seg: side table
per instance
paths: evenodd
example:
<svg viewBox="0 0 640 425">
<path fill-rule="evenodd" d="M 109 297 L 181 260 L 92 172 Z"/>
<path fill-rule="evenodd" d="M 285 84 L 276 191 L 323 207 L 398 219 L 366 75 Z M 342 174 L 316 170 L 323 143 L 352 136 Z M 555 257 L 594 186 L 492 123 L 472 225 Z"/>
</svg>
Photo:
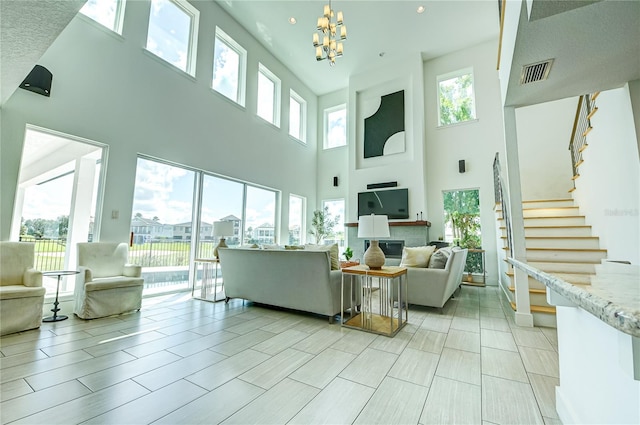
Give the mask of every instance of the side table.
<svg viewBox="0 0 640 425">
<path fill-rule="evenodd" d="M 195 281 L 192 290 L 192 297 L 206 301 L 211 301 L 216 302 L 222 300 L 224 297 L 217 299 L 218 289 L 218 272 L 220 268 L 220 263 L 218 258 L 201 258 L 194 260 L 195 266 Z M 196 292 L 196 284 L 198 279 L 199 265 L 202 265 L 202 283 L 200 289 L 200 295 L 198 296 Z M 221 290 L 224 290 L 224 283 L 222 280 L 221 285 Z"/>
<path fill-rule="evenodd" d="M 68 316 L 64 315 L 57 315 L 57 312 L 61 310 L 58 308 L 59 302 L 58 298 L 59 296 L 59 289 L 60 283 L 62 276 L 67 276 L 79 274 L 79 271 L 71 270 L 60 270 L 56 271 L 46 271 L 42 272 L 42 276 L 51 277 L 57 276 L 57 280 L 56 295 L 54 303 L 54 308 L 50 310 L 53 312 L 53 316 L 43 318 L 43 322 L 53 322 L 62 321 L 68 319 Z"/>
<path fill-rule="evenodd" d="M 393 336 L 406 325 L 408 320 L 407 273 L 406 267 L 390 266 L 384 267 L 380 270 L 371 270 L 365 265 L 342 268 L 341 326 L 362 330 L 387 336 Z M 374 304 L 374 293 L 377 289 L 373 287 L 374 277 L 379 281 L 377 307 Z M 348 306 L 344 304 L 345 283 L 349 285 L 348 291 L 351 295 Z M 356 312 L 357 296 L 360 297 L 361 308 L 360 312 Z M 349 306 L 350 316 L 345 322 L 345 310 Z"/>
</svg>

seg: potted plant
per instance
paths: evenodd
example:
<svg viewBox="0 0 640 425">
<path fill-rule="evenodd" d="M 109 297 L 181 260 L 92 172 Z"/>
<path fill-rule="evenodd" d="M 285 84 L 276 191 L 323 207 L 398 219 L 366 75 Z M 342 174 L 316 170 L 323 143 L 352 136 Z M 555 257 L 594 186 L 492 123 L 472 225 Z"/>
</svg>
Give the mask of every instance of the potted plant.
<svg viewBox="0 0 640 425">
<path fill-rule="evenodd" d="M 346 261 L 350 261 L 353 255 L 353 252 L 351 248 L 350 247 L 346 247 L 344 252 L 343 255 L 345 257 Z"/>
<path fill-rule="evenodd" d="M 324 210 L 316 210 L 313 212 L 313 216 L 309 233 L 315 237 L 316 244 L 320 244 L 325 237 L 333 235 L 334 231 L 333 230 L 338 223 L 340 217 L 331 218 L 328 207 L 324 207 Z"/>
<path fill-rule="evenodd" d="M 344 252 L 343 253 L 344 258 L 345 257 L 346 261 L 342 261 L 341 264 L 341 268 L 351 267 L 354 266 L 359 265 L 359 261 L 350 261 L 353 256 L 353 252 L 351 248 L 350 247 L 346 247 Z"/>
</svg>

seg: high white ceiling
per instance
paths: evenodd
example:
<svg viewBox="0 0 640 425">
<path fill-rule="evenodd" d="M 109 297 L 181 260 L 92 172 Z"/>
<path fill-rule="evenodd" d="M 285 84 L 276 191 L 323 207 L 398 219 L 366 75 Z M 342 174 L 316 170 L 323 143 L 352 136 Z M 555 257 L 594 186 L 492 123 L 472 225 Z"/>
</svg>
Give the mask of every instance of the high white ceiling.
<svg viewBox="0 0 640 425">
<path fill-rule="evenodd" d="M 337 59 L 335 67 L 330 67 L 327 61 L 316 61 L 312 37 L 326 1 L 310 0 L 285 1 L 235 0 L 216 1 L 223 8 L 317 94 L 321 95 L 348 86 L 349 77 L 381 64 L 392 63 L 399 58 L 420 54 L 426 60 L 492 39 L 496 39 L 496 57 L 499 28 L 498 0 L 425 0 L 421 1 L 343 0 L 332 0 L 332 9 L 343 12 L 348 35 L 344 45 L 344 56 Z M 425 6 L 425 11 L 420 14 L 416 11 L 419 6 Z M 289 23 L 290 16 L 298 22 L 294 25 Z"/>
</svg>

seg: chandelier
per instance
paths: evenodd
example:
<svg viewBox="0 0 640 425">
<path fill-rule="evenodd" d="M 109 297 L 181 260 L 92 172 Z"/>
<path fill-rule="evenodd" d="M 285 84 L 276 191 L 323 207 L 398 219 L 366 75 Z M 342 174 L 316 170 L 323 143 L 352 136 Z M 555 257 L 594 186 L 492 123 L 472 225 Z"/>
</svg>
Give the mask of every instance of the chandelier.
<svg viewBox="0 0 640 425">
<path fill-rule="evenodd" d="M 313 44 L 316 49 L 316 60 L 320 61 L 328 59 L 330 66 L 334 66 L 336 57 L 343 55 L 343 44 L 340 40 L 345 40 L 347 36 L 347 32 L 346 27 L 343 23 L 343 13 L 339 10 L 336 14 L 331 7 L 331 0 L 329 4 L 324 6 L 323 15 L 317 19 L 317 32 L 313 34 Z"/>
</svg>

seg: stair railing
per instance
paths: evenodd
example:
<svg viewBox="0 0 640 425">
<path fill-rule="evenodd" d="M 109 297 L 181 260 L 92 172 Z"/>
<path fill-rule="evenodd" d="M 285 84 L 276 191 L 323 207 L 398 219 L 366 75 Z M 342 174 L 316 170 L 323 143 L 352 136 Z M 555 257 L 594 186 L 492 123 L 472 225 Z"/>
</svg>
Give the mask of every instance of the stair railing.
<svg viewBox="0 0 640 425">
<path fill-rule="evenodd" d="M 507 238 L 507 243 L 509 251 L 509 257 L 513 257 L 513 243 L 510 219 L 509 213 L 510 209 L 510 205 L 509 198 L 505 189 L 505 184 L 501 174 L 501 170 L 499 158 L 499 153 L 496 153 L 493 164 L 494 182 L 494 195 L 496 204 L 501 204 L 502 216 L 505 222 Z"/>
<path fill-rule="evenodd" d="M 588 146 L 586 137 L 592 129 L 590 120 L 598 109 L 595 105 L 595 100 L 599 94 L 599 91 L 592 95 L 588 94 L 580 96 L 578 103 L 569 146 L 572 164 L 572 172 L 573 188 L 569 192 L 575 191 L 575 180 L 580 176 L 579 172 L 579 168 L 583 161 L 582 153 Z"/>
</svg>

